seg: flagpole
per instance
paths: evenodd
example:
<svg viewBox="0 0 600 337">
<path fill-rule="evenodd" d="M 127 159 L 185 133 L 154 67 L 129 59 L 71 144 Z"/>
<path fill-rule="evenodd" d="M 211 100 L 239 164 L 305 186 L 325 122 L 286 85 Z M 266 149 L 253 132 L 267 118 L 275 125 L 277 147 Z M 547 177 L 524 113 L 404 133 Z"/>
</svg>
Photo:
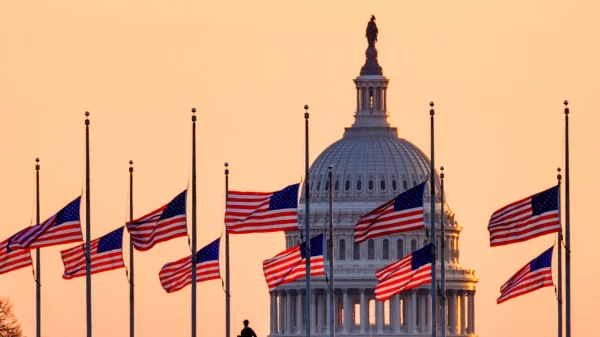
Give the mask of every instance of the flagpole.
<svg viewBox="0 0 600 337">
<path fill-rule="evenodd" d="M 328 249 L 329 249 L 330 283 L 330 304 L 329 308 L 330 324 L 330 337 L 335 337 L 335 323 L 334 312 L 333 307 L 335 302 L 334 299 L 335 284 L 334 279 L 334 240 L 333 217 L 333 165 L 330 165 L 328 174 L 329 178 L 329 212 L 330 222 L 329 226 L 330 236 L 329 245 Z"/>
<path fill-rule="evenodd" d="M 129 247 L 130 257 L 129 255 L 130 263 L 129 262 L 130 268 L 129 269 L 130 275 L 129 283 L 130 297 L 130 337 L 134 337 L 134 254 L 133 237 L 134 236 L 130 235 L 130 242 Z M 131 159 L 129 162 L 130 165 L 129 170 L 130 185 L 129 206 L 130 215 L 129 217 L 131 222 L 133 219 L 133 170 L 133 162 Z"/>
<path fill-rule="evenodd" d="M 41 255 L 40 250 L 38 247 L 36 250 L 36 310 L 36 337 L 41 337 Z M 40 196 L 39 173 L 40 167 L 39 162 L 39 158 L 35 158 L 36 166 L 35 165 L 36 173 L 36 225 L 40 225 Z"/>
<path fill-rule="evenodd" d="M 562 245 L 562 227 L 560 232 L 558 232 L 558 278 L 557 294 L 558 316 L 558 337 L 562 337 L 563 318 L 562 305 L 563 304 L 562 299 Z M 561 208 L 560 197 L 561 173 L 560 175 L 561 170 L 559 167 L 557 170 L 558 172 L 557 177 L 559 188 L 558 198 L 559 202 L 558 204 L 559 214 L 560 218 L 560 210 Z"/>
<path fill-rule="evenodd" d="M 444 168 L 442 165 L 440 168 L 441 172 L 440 176 L 441 180 L 441 224 L 440 247 L 441 251 L 440 252 L 441 276 L 441 294 L 440 298 L 441 304 L 441 336 L 444 337 L 446 336 L 446 295 L 445 272 L 445 241 L 444 212 Z"/>
<path fill-rule="evenodd" d="M 226 337 L 231 337 L 230 334 L 230 263 L 229 240 L 229 234 L 226 226 L 225 229 L 225 260 L 226 264 L 225 269 L 225 278 L 226 276 L 225 284 L 226 292 L 225 290 L 226 304 Z M 229 173 L 228 164 L 227 162 L 224 164 L 225 168 L 225 180 L 226 204 L 228 200 L 228 193 Z"/>
<path fill-rule="evenodd" d="M 195 116 L 196 109 L 192 107 L 192 114 L 193 112 L 192 121 L 193 130 L 192 141 L 192 241 L 192 269 L 191 267 L 192 277 L 191 303 L 192 325 L 191 327 L 192 331 L 191 336 L 196 337 L 196 289 L 197 291 L 196 282 L 197 277 L 196 262 L 196 114 Z"/>
<path fill-rule="evenodd" d="M 431 221 L 432 265 L 431 272 L 432 282 L 431 284 L 432 312 L 431 316 L 432 320 L 431 326 L 432 330 L 432 336 L 436 337 L 437 319 L 437 310 L 436 277 L 436 254 L 435 244 L 436 240 L 435 221 L 435 180 L 434 157 L 434 117 L 435 113 L 434 108 L 434 102 L 430 102 L 431 145 L 430 180 L 431 181 L 430 188 L 431 197 L 430 195 L 431 212 L 430 217 Z"/>
<path fill-rule="evenodd" d="M 569 134 L 568 117 L 569 113 L 568 102 L 566 99 L 564 102 L 565 108 L 564 112 L 565 116 L 565 177 L 566 181 L 565 190 L 565 197 L 566 201 L 565 208 L 565 266 L 566 304 L 566 337 L 571 337 L 571 279 L 570 256 L 571 252 L 570 239 L 570 194 L 569 171 Z"/>
<path fill-rule="evenodd" d="M 92 324 L 91 301 L 92 301 L 91 294 L 91 269 L 90 260 L 91 256 L 90 243 L 91 238 L 90 227 L 90 176 L 90 167 L 89 162 L 90 158 L 89 143 L 89 127 L 90 123 L 89 118 L 89 113 L 87 110 L 85 113 L 86 118 L 85 122 L 86 130 L 86 291 L 87 333 L 87 337 L 92 337 Z"/>
<path fill-rule="evenodd" d="M 311 254 L 310 247 L 310 233 L 309 206 L 310 202 L 309 175 L 309 115 L 308 111 L 309 105 L 304 105 L 305 112 L 304 116 L 305 120 L 305 184 L 304 188 L 305 196 L 305 225 L 306 239 L 305 243 L 306 249 L 306 306 L 305 310 L 306 322 L 306 337 L 311 337 L 311 319 L 310 315 L 311 293 L 311 279 L 310 258 Z"/>
</svg>

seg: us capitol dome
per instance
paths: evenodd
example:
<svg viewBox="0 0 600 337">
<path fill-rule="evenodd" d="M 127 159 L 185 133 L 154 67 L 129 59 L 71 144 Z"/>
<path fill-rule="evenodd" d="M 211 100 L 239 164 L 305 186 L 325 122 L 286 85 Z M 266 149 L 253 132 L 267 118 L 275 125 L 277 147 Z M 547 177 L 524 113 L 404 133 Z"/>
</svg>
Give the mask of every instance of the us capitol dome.
<svg viewBox="0 0 600 337">
<path fill-rule="evenodd" d="M 336 336 L 431 336 L 431 283 L 394 296 L 383 303 L 375 299 L 374 289 L 377 283 L 375 271 L 427 245 L 431 239 L 429 234 L 431 202 L 428 182 L 425 194 L 425 229 L 374 238 L 354 245 L 353 232 L 354 226 L 360 217 L 406 190 L 428 179 L 430 162 L 426 154 L 408 140 L 399 137 L 397 128 L 389 125 L 387 104 L 389 80 L 385 77 L 377 59 L 375 25 L 375 39 L 370 38 L 366 54 L 366 61 L 354 81 L 356 88 L 356 108 L 354 124 L 346 128 L 343 137 L 324 150 L 310 166 L 310 237 L 325 232 L 325 272 L 329 274 L 329 166 L 333 164 L 335 292 L 334 312 Z M 446 335 L 451 336 L 475 336 L 475 285 L 478 281 L 473 270 L 464 269 L 459 260 L 459 236 L 462 229 L 455 219 L 454 213 L 444 205 L 446 278 Z M 270 337 L 305 335 L 305 279 L 282 285 L 271 293 Z M 316 336 L 329 336 L 329 287 L 325 276 L 311 277 L 311 335 Z M 440 234 L 441 208 L 440 181 L 436 172 L 435 221 L 436 233 Z M 291 248 L 304 240 L 299 230 L 285 232 L 286 247 Z M 300 199 L 299 224 L 304 228 L 304 191 Z M 439 335 L 442 310 L 438 293 L 437 322 Z M 437 272 L 439 283 L 440 267 L 438 263 Z M 441 257 L 438 246 L 437 261 Z"/>
</svg>

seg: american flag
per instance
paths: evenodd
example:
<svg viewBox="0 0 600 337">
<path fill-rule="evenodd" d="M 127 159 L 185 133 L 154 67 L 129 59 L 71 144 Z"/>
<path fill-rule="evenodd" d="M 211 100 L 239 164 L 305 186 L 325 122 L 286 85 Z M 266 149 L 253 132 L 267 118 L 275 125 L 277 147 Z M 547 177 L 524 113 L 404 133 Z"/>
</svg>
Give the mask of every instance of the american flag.
<svg viewBox="0 0 600 337">
<path fill-rule="evenodd" d="M 122 248 L 123 234 L 124 227 L 121 227 L 105 235 L 90 242 L 90 263 L 91 273 L 93 274 L 125 267 L 123 260 Z M 61 251 L 62 258 L 65 269 L 63 276 L 64 279 L 70 279 L 86 275 L 86 245 L 82 244 L 69 249 Z"/>
<path fill-rule="evenodd" d="M 306 277 L 306 250 L 305 241 L 301 244 L 293 247 L 282 252 L 271 259 L 263 261 L 263 271 L 270 292 L 280 285 L 291 282 L 300 278 Z M 323 264 L 323 248 L 324 234 L 320 234 L 310 239 L 310 272 L 311 276 L 325 275 Z"/>
<path fill-rule="evenodd" d="M 558 185 L 544 191 L 510 204 L 494 212 L 492 215 L 488 225 L 488 230 L 490 234 L 490 246 L 497 246 L 520 242 L 544 235 L 561 231 L 560 217 L 559 196 L 560 190 Z"/>
<path fill-rule="evenodd" d="M 138 219 L 127 223 L 127 228 L 132 238 L 134 248 L 140 251 L 146 251 L 152 248 L 158 243 L 180 237 L 187 236 L 186 209 L 186 189 L 167 204 L 156 210 Z"/>
<path fill-rule="evenodd" d="M 501 295 L 497 300 L 498 304 L 508 300 L 544 287 L 553 286 L 551 267 L 553 247 L 551 247 L 539 256 L 535 258 L 523 267 L 504 284 L 500 289 Z"/>
<path fill-rule="evenodd" d="M 192 283 L 192 275 L 191 271 L 192 265 L 192 257 L 188 256 L 177 261 L 164 265 L 159 274 L 161 284 L 165 290 L 169 293 L 177 291 Z M 220 279 L 219 264 L 219 252 L 220 238 L 219 238 L 198 251 L 196 255 L 196 264 L 197 282 L 201 282 L 216 279 Z"/>
<path fill-rule="evenodd" d="M 354 233 L 354 237 L 355 243 L 359 243 L 374 237 L 399 233 L 424 228 L 424 218 L 423 195 L 426 182 L 424 182 L 400 194 L 395 198 L 389 201 L 367 214 L 361 217 L 355 226 Z"/>
<path fill-rule="evenodd" d="M 18 235 L 14 239 L 21 247 L 30 249 L 46 247 L 83 241 L 80 219 L 80 206 L 81 196 L 78 197 L 48 219 L 40 224 L 26 228 Z"/>
<path fill-rule="evenodd" d="M 22 249 L 18 244 L 16 247 L 12 246 L 15 237 L 20 234 L 20 232 L 7 239 L 0 243 L 0 274 L 2 274 L 32 265 L 32 262 L 30 252 L 28 249 Z"/>
<path fill-rule="evenodd" d="M 226 205 L 225 222 L 227 229 L 230 234 L 240 234 L 296 230 L 298 229 L 297 219 L 298 193 L 299 184 L 293 184 L 279 191 L 266 193 L 260 192 L 246 192 L 232 191 L 228 192 L 228 199 Z"/>
<path fill-rule="evenodd" d="M 431 283 L 432 245 L 428 244 L 422 248 L 415 251 L 402 259 L 391 264 L 377 271 L 376 276 L 379 282 L 375 288 L 375 293 L 377 300 L 384 301 L 395 295 L 407 290 L 415 288 L 423 284 Z"/>
</svg>

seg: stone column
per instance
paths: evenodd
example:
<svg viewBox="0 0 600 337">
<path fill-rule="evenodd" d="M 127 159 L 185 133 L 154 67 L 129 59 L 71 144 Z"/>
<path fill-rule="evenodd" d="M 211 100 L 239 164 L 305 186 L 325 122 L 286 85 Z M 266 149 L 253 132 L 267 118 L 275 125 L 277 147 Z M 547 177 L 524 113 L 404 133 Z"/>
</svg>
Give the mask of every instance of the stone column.
<svg viewBox="0 0 600 337">
<path fill-rule="evenodd" d="M 271 333 L 269 334 L 273 335 L 277 334 L 277 310 L 276 312 L 277 306 L 277 296 L 275 291 L 274 291 L 270 293 L 270 329 Z"/>
<path fill-rule="evenodd" d="M 297 291 L 296 302 L 296 332 L 300 335 L 303 331 L 303 323 L 304 325 L 303 318 L 303 308 L 302 306 L 303 302 L 303 298 L 302 294 L 300 290 Z"/>
<path fill-rule="evenodd" d="M 362 333 L 366 333 L 366 328 L 368 323 L 367 320 L 367 313 L 368 309 L 367 307 L 365 289 L 360 289 L 360 332 Z"/>
<path fill-rule="evenodd" d="M 449 334 L 456 334 L 456 291 L 454 290 L 449 290 L 447 291 L 448 295 L 447 294 L 448 302 L 448 314 Z"/>
<path fill-rule="evenodd" d="M 466 313 L 465 308 L 465 302 L 466 298 L 464 290 L 460 290 L 462 291 L 459 291 L 460 301 L 460 334 L 465 334 L 466 332 L 466 321 L 465 317 Z"/>
<path fill-rule="evenodd" d="M 383 105 L 384 112 L 387 112 L 387 87 L 384 87 L 384 92 L 383 101 L 384 107 Z"/>
<path fill-rule="evenodd" d="M 390 300 L 390 320 L 392 325 L 392 329 L 393 333 L 397 334 L 399 332 L 400 328 L 400 305 L 399 307 L 400 301 L 400 295 L 394 295 Z"/>
<path fill-rule="evenodd" d="M 469 329 L 471 334 L 475 334 L 475 301 L 474 297 L 476 291 L 472 290 L 469 293 Z"/>
<path fill-rule="evenodd" d="M 310 327 L 312 334 L 313 332 L 314 334 L 316 325 L 315 326 L 316 316 L 315 290 L 312 290 L 311 288 L 311 292 L 310 297 L 311 295 L 310 302 L 310 309 L 311 327 Z"/>
<path fill-rule="evenodd" d="M 343 331 L 344 333 L 348 333 L 350 329 L 350 319 L 351 321 L 350 315 L 350 311 L 349 306 L 350 308 L 348 289 L 343 288 Z"/>
<path fill-rule="evenodd" d="M 413 334 L 417 334 L 417 314 L 418 316 L 417 309 L 417 291 L 418 290 L 415 289 L 411 290 L 411 308 L 409 318 L 410 318 L 409 325 L 409 331 Z"/>
<path fill-rule="evenodd" d="M 383 302 L 379 301 L 380 300 L 375 299 L 376 309 L 376 330 L 378 334 L 382 333 L 383 331 Z"/>
<path fill-rule="evenodd" d="M 426 318 L 427 314 L 426 309 L 427 311 L 427 295 L 418 295 L 419 300 L 420 304 L 419 317 L 420 328 L 420 332 L 424 334 L 427 333 L 427 322 Z"/>
<path fill-rule="evenodd" d="M 292 328 L 292 295 L 291 290 L 287 290 L 286 292 L 285 301 L 285 306 L 286 314 L 285 318 L 286 328 L 285 330 L 286 334 L 291 334 L 293 333 Z"/>
<path fill-rule="evenodd" d="M 278 332 L 280 335 L 285 334 L 285 327 L 284 323 L 285 311 L 285 304 L 283 298 L 284 291 L 278 291 L 278 304 L 279 310 L 278 325 Z"/>
</svg>

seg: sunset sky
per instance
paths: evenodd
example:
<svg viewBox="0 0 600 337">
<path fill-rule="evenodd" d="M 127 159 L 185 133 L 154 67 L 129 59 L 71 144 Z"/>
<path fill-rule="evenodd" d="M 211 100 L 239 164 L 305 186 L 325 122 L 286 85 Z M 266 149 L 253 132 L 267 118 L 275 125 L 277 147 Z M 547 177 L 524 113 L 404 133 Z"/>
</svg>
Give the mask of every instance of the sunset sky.
<svg viewBox="0 0 600 337">
<path fill-rule="evenodd" d="M 2 160 L 0 179 L 0 242 L 35 221 L 35 157 L 41 158 L 41 219 L 46 219 L 82 192 L 85 185 L 85 111 L 91 111 L 91 234 L 93 239 L 123 225 L 128 219 L 128 160 L 134 160 L 134 216 L 138 217 L 163 205 L 191 184 L 191 107 L 198 109 L 198 248 L 223 235 L 224 191 L 223 162 L 229 162 L 231 190 L 274 191 L 304 178 L 304 103 L 310 106 L 310 158 L 311 162 L 352 124 L 355 105 L 354 79 L 364 63 L 366 25 L 372 13 L 377 17 L 379 62 L 390 81 L 388 104 L 391 125 L 399 127 L 399 134 L 429 154 L 429 101 L 436 103 L 436 166 L 445 166 L 445 189 L 449 204 L 463 230 L 460 239 L 460 263 L 479 277 L 476 298 L 476 331 L 482 337 L 556 335 L 556 298 L 551 287 L 496 305 L 500 287 L 517 269 L 555 243 L 555 235 L 490 249 L 487 223 L 493 210 L 556 184 L 556 167 L 564 167 L 564 99 L 570 101 L 571 163 L 572 289 L 573 336 L 582 336 L 596 328 L 600 267 L 596 258 L 600 228 L 594 212 L 600 202 L 600 161 L 597 154 L 600 143 L 600 93 L 599 1 L 513 1 L 201 1 L 113 0 L 95 1 L 56 0 L 27 2 L 5 1 L 0 4 L 0 152 Z M 148 252 L 136 252 L 136 329 L 138 337 L 187 336 L 190 331 L 190 287 L 168 295 L 161 287 L 157 274 L 163 265 L 190 254 L 185 237 L 160 244 Z M 247 317 L 259 337 L 269 334 L 269 298 L 261 263 L 285 248 L 283 233 L 231 236 L 232 337 L 236 335 Z M 85 278 L 62 280 L 63 267 L 59 252 L 73 245 L 42 249 L 42 335 L 46 337 L 80 337 L 85 335 Z M 93 275 L 93 331 L 96 336 L 128 336 L 129 290 L 124 269 Z M 9 297 L 28 337 L 35 336 L 35 285 L 30 267 L 0 276 L 0 297 Z M 198 283 L 198 333 L 203 336 L 223 336 L 225 297 L 220 280 Z"/>
</svg>

